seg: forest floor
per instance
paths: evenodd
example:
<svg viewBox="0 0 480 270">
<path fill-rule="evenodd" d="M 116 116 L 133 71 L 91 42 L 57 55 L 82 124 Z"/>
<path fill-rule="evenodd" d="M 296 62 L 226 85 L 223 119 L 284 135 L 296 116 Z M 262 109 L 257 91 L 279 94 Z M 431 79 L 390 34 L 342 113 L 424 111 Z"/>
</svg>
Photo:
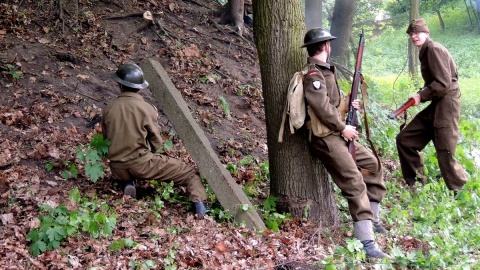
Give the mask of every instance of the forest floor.
<svg viewBox="0 0 480 270">
<path fill-rule="evenodd" d="M 76 158 L 77 146 L 88 144 L 92 136 L 102 130 L 98 125 L 92 130 L 85 126 L 103 107 L 119 93 L 109 75 L 128 60 L 138 63 L 145 58 L 153 58 L 161 63 L 183 96 L 223 163 L 236 164 L 248 155 L 254 158 L 252 165 L 233 176 L 240 185 L 253 179 L 259 164 L 267 159 L 266 132 L 259 66 L 251 27 L 241 38 L 231 26 L 218 24 L 220 6 L 214 1 L 201 0 L 95 1 L 79 1 L 78 9 L 73 2 L 64 4 L 62 11 L 50 1 L 24 1 L 10 0 L 0 5 L 0 84 L 2 91 L 0 98 L 0 264 L 3 269 L 135 269 L 147 268 L 162 269 L 175 265 L 180 269 L 267 269 L 289 265 L 301 269 L 314 269 L 312 264 L 325 258 L 343 238 L 342 234 L 323 239 L 319 227 L 304 221 L 287 222 L 277 234 L 268 230 L 261 233 L 224 222 L 216 222 L 213 218 L 195 219 L 184 202 L 170 201 L 159 212 L 161 217 L 152 217 L 150 206 L 155 195 L 155 188 L 148 184 L 140 186 L 138 200 L 124 199 L 121 190 L 107 169 L 106 177 L 93 184 L 84 174 L 84 170 Z M 97 202 L 106 202 L 117 214 L 117 224 L 111 237 L 90 237 L 85 234 L 70 237 L 57 248 L 34 257 L 28 252 L 31 245 L 26 236 L 33 229 L 39 226 L 40 205 L 45 204 L 55 207 L 64 204 L 71 210 L 78 206 L 69 199 L 70 190 L 78 188 L 81 197 Z M 166 118 L 162 116 L 159 123 L 166 140 L 173 140 L 174 146 L 167 154 L 194 164 Z M 137 244 L 114 252 L 109 247 L 114 240 L 129 238 Z M 144 11 L 151 11 L 156 23 L 142 28 Z M 79 170 L 78 175 L 70 178 L 60 173 L 69 169 L 69 164 L 76 164 Z M 149 91 L 145 89 L 142 94 L 147 101 L 155 102 Z M 225 110 L 223 98 L 229 106 Z M 54 167 L 47 171 L 46 164 Z M 262 189 L 269 190 L 266 182 Z"/>
</svg>

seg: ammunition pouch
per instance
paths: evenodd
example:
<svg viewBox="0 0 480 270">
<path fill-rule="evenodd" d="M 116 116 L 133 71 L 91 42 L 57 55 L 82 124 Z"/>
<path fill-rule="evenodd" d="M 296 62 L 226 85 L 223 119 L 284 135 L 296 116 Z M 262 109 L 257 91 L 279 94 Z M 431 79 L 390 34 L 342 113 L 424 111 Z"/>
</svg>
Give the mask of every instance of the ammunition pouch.
<svg viewBox="0 0 480 270">
<path fill-rule="evenodd" d="M 310 118 L 310 122 L 309 120 L 306 125 L 307 127 L 310 131 L 310 137 L 312 132 L 314 136 L 320 137 L 325 137 L 335 132 L 331 130 L 322 123 L 315 114 L 310 107 L 308 105 L 307 110 L 308 114 Z M 347 102 L 347 98 L 345 94 L 341 91 L 340 92 L 340 103 L 338 107 L 339 116 L 342 122 L 345 122 L 346 114 L 348 110 Z"/>
</svg>

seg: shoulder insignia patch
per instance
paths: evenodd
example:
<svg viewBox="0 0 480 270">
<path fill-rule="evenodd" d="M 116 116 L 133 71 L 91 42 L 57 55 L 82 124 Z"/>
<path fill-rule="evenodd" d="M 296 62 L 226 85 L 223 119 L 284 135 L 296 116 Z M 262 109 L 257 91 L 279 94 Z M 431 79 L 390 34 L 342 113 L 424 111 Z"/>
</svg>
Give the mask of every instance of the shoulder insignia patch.
<svg viewBox="0 0 480 270">
<path fill-rule="evenodd" d="M 313 81 L 313 86 L 315 90 L 316 90 L 320 89 L 321 86 L 321 82 L 319 81 Z"/>
</svg>

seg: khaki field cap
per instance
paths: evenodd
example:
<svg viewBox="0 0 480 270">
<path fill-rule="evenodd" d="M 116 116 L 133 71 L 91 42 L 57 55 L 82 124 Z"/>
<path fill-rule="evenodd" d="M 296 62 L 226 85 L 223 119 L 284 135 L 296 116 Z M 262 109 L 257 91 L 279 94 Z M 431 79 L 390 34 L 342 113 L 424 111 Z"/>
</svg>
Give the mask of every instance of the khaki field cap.
<svg viewBox="0 0 480 270">
<path fill-rule="evenodd" d="M 424 19 L 423 18 L 420 18 L 412 20 L 406 32 L 408 34 L 422 32 L 429 33 L 429 30 L 427 25 Z"/>
</svg>

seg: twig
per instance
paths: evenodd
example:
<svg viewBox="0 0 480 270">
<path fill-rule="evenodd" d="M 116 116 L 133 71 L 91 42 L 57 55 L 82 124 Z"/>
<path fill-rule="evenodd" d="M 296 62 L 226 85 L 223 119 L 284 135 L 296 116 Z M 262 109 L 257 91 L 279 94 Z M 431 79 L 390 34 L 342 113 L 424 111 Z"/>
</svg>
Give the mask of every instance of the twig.
<svg viewBox="0 0 480 270">
<path fill-rule="evenodd" d="M 77 92 L 78 82 L 75 87 L 74 92 L 90 99 L 98 102 L 102 102 L 102 101 L 98 99 L 92 97 L 88 95 L 82 93 L 78 91 Z M 104 102 L 103 102 L 105 105 L 108 103 Z M 66 86 L 65 83 L 64 85 Z"/>
<path fill-rule="evenodd" d="M 123 15 L 119 15 L 111 17 L 108 17 L 104 19 L 109 20 L 122 19 L 132 17 L 143 17 L 143 12 L 139 13 L 132 13 Z"/>
<path fill-rule="evenodd" d="M 215 68 L 212 69 L 212 70 L 217 73 L 221 76 L 225 77 L 226 78 L 230 78 L 228 76 L 219 70 Z"/>
<path fill-rule="evenodd" d="M 148 27 L 148 26 L 152 24 L 152 21 L 148 21 L 146 20 L 142 22 L 137 28 L 133 30 L 129 33 L 128 32 L 127 36 L 133 35 L 132 34 L 140 31 Z"/>
<path fill-rule="evenodd" d="M 188 0 L 186 1 L 191 2 L 199 6 L 204 7 L 208 9 L 211 9 L 212 7 L 207 6 L 194 0 Z"/>
<path fill-rule="evenodd" d="M 226 34 L 223 30 L 221 26 L 217 24 L 214 20 L 208 19 L 208 22 L 211 22 L 215 27 L 216 28 L 224 34 Z"/>
</svg>

